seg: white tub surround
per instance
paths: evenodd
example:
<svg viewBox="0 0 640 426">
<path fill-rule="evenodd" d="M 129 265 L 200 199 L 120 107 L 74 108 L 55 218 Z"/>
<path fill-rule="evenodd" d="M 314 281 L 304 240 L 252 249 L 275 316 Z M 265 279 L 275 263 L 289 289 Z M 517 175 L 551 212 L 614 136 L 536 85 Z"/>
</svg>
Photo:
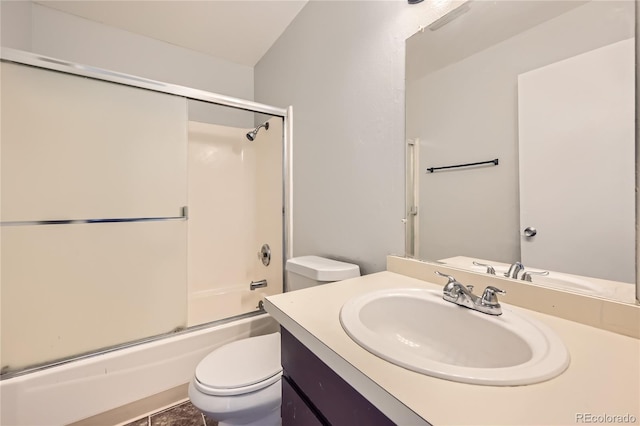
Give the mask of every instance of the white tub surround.
<svg viewBox="0 0 640 426">
<path fill-rule="evenodd" d="M 2 47 L 2 85 L 13 89 L 11 97 L 3 89 L 2 104 L 21 105 L 25 99 L 31 100 L 9 128 L 2 127 L 3 155 L 2 171 L 4 200 L 7 163 L 14 178 L 30 171 L 32 176 L 53 176 L 57 179 L 30 179 L 28 191 L 14 187 L 12 209 L 2 209 L 2 242 L 13 242 L 14 251 L 2 250 L 2 265 L 15 265 L 11 271 L 2 270 L 2 367 L 0 424 L 17 425 L 67 424 L 171 390 L 190 381 L 197 364 L 210 351 L 231 341 L 276 331 L 276 322 L 256 309 L 261 295 L 282 289 L 282 263 L 291 247 L 291 107 L 281 108 L 174 84 Z M 237 144 L 249 144 L 244 135 L 254 127 L 255 114 L 272 115 L 271 141 L 267 144 L 266 132 L 261 132 L 251 152 L 266 164 L 256 164 L 255 175 L 244 176 L 256 194 L 253 205 L 273 213 L 256 216 L 248 228 L 264 229 L 245 256 L 258 266 L 244 277 L 215 276 L 227 288 L 237 289 L 234 304 L 225 299 L 222 314 L 232 322 L 212 324 L 211 309 L 199 303 L 211 295 L 206 288 L 187 285 L 187 254 L 193 247 L 187 247 L 187 219 L 198 215 L 187 207 L 187 139 L 192 100 L 214 121 L 246 112 L 251 127 L 237 128 Z M 271 246 L 273 265 L 267 275 L 264 264 L 254 255 L 265 242 Z M 166 337 L 169 333 L 194 325 L 194 321 L 210 326 Z M 269 280 L 270 287 L 256 291 L 249 290 L 251 282 Z M 57 100 L 71 98 L 76 108 L 74 114 Z M 223 258 L 224 273 L 230 272 L 229 264 L 243 254 Z M 28 200 L 55 200 L 31 210 Z M 24 143 L 24 128 L 30 129 L 32 139 L 41 145 Z M 187 312 L 187 297 L 194 295 L 199 305 Z M 121 117 L 117 133 L 109 118 Z M 81 296 L 85 298 L 91 290 L 89 301 L 68 304 Z M 25 281 L 30 285 L 27 297 L 8 298 L 23 295 Z M 5 151 L 6 135 L 13 136 L 9 151 Z M 48 135 L 62 132 L 61 140 L 51 140 Z M 256 313 L 254 317 L 235 317 L 242 312 Z M 28 300 L 29 310 L 14 302 Z M 85 107 L 100 98 L 97 109 Z M 225 107 L 234 114 L 215 114 Z M 106 352 L 102 349 L 121 346 L 126 348 Z M 34 125 L 34 110 L 41 120 Z M 88 115 L 79 121 L 76 112 Z M 68 154 L 64 161 L 51 161 Z M 32 264 L 48 267 L 23 268 Z M 73 179 L 77 174 L 91 179 Z M 6 326 L 19 324 L 12 332 Z M 101 139 L 90 139 L 95 132 Z M 75 161 L 87 157 L 91 162 Z M 60 166 L 51 171 L 51 163 Z M 28 371 L 29 366 L 43 366 Z"/>
<path fill-rule="evenodd" d="M 640 420 L 640 363 L 640 340 L 530 310 L 510 307 L 542 322 L 560 336 L 571 355 L 571 363 L 565 372 L 552 380 L 527 386 L 503 387 L 464 384 L 423 375 L 392 364 L 368 352 L 353 341 L 344 331 L 340 323 L 339 314 L 342 305 L 352 297 L 376 290 L 410 287 L 441 290 L 442 284 L 435 275 L 428 282 L 387 271 L 292 293 L 270 296 L 265 301 L 265 308 L 276 320 L 375 406 L 397 424 L 413 424 L 454 425 L 574 424 L 590 415 L 633 416 Z M 464 403 L 451 403 L 454 398 Z"/>
</svg>

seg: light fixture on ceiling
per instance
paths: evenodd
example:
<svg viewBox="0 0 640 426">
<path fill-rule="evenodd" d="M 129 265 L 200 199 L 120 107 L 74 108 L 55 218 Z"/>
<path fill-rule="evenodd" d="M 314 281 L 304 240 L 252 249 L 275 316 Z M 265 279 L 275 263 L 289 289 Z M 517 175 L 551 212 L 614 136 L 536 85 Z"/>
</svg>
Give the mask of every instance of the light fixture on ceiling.
<svg viewBox="0 0 640 426">
<path fill-rule="evenodd" d="M 434 31 L 440 28 L 462 15 L 470 10 L 470 0 L 446 14 L 429 25 L 427 27 L 429 30 Z"/>
</svg>

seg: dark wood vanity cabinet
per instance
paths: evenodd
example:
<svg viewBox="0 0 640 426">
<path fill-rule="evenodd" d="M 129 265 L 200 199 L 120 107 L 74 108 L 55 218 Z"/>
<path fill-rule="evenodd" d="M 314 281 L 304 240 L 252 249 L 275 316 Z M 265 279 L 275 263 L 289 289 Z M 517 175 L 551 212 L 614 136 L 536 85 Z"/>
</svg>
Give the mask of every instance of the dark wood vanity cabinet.
<svg viewBox="0 0 640 426">
<path fill-rule="evenodd" d="M 312 426 L 316 425 L 355 426 L 359 425 L 366 426 L 391 425 L 395 424 L 338 375 L 284 328 L 281 328 L 281 347 L 282 351 L 281 360 L 283 369 L 282 422 L 283 426 Z"/>
</svg>

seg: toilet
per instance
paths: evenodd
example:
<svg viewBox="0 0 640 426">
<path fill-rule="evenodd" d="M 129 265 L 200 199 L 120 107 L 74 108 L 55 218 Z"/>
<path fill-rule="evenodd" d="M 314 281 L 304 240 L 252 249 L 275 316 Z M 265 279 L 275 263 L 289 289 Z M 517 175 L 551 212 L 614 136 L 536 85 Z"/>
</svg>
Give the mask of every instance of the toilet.
<svg viewBox="0 0 640 426">
<path fill-rule="evenodd" d="M 243 339 L 218 347 L 203 359 L 197 366 L 194 376 L 189 385 L 188 393 L 192 404 L 213 420 L 218 421 L 219 426 L 275 426 L 281 424 L 280 408 L 281 404 L 281 380 L 282 368 L 280 362 L 280 332 Z M 357 265 L 315 256 L 303 256 L 287 260 L 286 264 L 287 282 L 286 291 L 292 291 L 360 276 L 360 271 Z"/>
</svg>

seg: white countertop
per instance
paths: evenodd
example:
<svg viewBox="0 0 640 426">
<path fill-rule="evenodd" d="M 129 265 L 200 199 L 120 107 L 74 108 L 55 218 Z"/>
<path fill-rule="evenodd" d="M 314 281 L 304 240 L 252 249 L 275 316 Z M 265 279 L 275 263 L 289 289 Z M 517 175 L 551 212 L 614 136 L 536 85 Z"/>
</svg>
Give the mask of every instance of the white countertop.
<svg viewBox="0 0 640 426">
<path fill-rule="evenodd" d="M 419 374 L 390 363 L 370 353 L 351 340 L 341 327 L 339 313 L 342 306 L 348 299 L 363 293 L 380 289 L 409 287 L 439 289 L 443 286 L 389 272 L 382 272 L 362 277 L 288 293 L 270 296 L 265 299 L 265 308 L 274 318 L 387 416 L 399 425 L 429 424 L 438 425 L 571 425 L 589 422 L 580 420 L 579 415 L 608 416 L 635 416 L 636 424 L 640 424 L 640 340 L 566 320 L 516 307 L 509 307 L 538 319 L 554 330 L 563 340 L 571 355 L 571 364 L 563 374 L 546 382 L 526 386 L 500 387 L 463 384 Z"/>
</svg>

